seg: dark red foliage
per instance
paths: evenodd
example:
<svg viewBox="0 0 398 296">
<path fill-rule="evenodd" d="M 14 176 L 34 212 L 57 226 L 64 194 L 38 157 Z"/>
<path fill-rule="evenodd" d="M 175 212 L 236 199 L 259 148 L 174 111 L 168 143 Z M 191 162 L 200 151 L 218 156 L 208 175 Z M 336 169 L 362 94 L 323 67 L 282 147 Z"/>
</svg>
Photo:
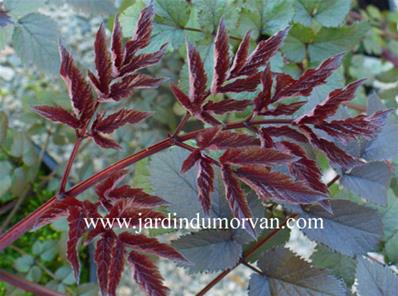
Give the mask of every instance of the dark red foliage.
<svg viewBox="0 0 398 296">
<path fill-rule="evenodd" d="M 263 148 L 256 146 L 251 147 L 236 149 L 229 149 L 221 156 L 220 161 L 224 163 L 243 165 L 258 164 L 269 165 L 278 165 L 287 163 L 293 161 L 294 159 L 292 155 L 284 153 L 274 149 L 267 148 Z"/>
<path fill-rule="evenodd" d="M 212 93 L 216 93 L 219 92 L 222 85 L 225 81 L 227 77 L 227 73 L 229 66 L 230 61 L 229 60 L 229 48 L 228 37 L 226 29 L 222 19 L 218 28 L 217 33 L 215 40 L 214 61 L 215 65 L 211 90 Z"/>
<path fill-rule="evenodd" d="M 330 122 L 324 122 L 314 125 L 316 129 L 321 129 L 330 135 L 336 138 L 345 142 L 351 140 L 353 140 L 359 136 L 362 136 L 368 139 L 373 138 L 380 130 L 384 124 L 388 114 L 390 110 L 385 111 L 380 111 L 368 116 L 363 115 L 359 115 L 355 117 L 342 120 L 334 120 Z"/>
<path fill-rule="evenodd" d="M 46 118 L 53 121 L 58 123 L 65 124 L 75 129 L 78 129 L 81 125 L 80 121 L 77 119 L 75 115 L 71 113 L 60 107 L 46 106 L 36 106 L 32 108 L 37 112 L 37 113 Z"/>
<path fill-rule="evenodd" d="M 300 158 L 295 161 L 289 163 L 289 169 L 290 173 L 298 179 L 303 181 L 307 183 L 310 187 L 316 190 L 324 193 L 328 193 L 328 189 L 326 185 L 321 181 L 322 174 L 315 161 L 309 158 L 306 153 L 301 147 L 296 144 L 284 141 L 280 143 L 290 152 Z"/>
<path fill-rule="evenodd" d="M 313 124 L 321 122 L 332 115 L 335 114 L 339 106 L 344 102 L 352 100 L 358 87 L 362 84 L 363 80 L 358 80 L 358 81 L 351 83 L 345 87 L 341 89 L 337 89 L 329 93 L 329 94 L 325 101 L 315 106 L 315 107 L 311 113 L 303 116 L 296 121 L 300 124 L 312 123 Z"/>
<path fill-rule="evenodd" d="M 199 167 L 197 179 L 198 197 L 200 201 L 205 214 L 209 214 L 210 209 L 211 205 L 211 194 L 214 189 L 214 171 L 209 160 L 202 157 L 199 161 Z"/>
<path fill-rule="evenodd" d="M 237 111 L 242 111 L 251 104 L 251 101 L 247 100 L 240 100 L 226 99 L 218 102 L 214 102 L 210 101 L 204 106 L 204 110 L 215 114 L 223 114 L 228 112 Z"/>
<path fill-rule="evenodd" d="M 290 76 L 286 74 L 278 74 L 276 81 L 277 81 L 276 86 L 275 92 L 273 96 L 273 102 L 283 98 L 297 96 L 306 96 L 310 95 L 314 87 L 321 84 L 325 83 L 327 78 L 340 66 L 344 54 L 339 54 L 325 60 L 320 66 L 314 69 L 308 70 L 304 73 L 296 80 Z"/>
<path fill-rule="evenodd" d="M 240 167 L 236 174 L 241 180 L 254 190 L 261 199 L 265 201 L 272 200 L 282 202 L 288 202 L 296 204 L 309 204 L 318 202 L 329 198 L 326 194 L 319 192 L 300 182 L 293 180 L 288 176 L 278 172 L 272 172 L 266 168 L 258 166 L 243 166 L 245 167 Z"/>
<path fill-rule="evenodd" d="M 144 252 L 150 254 L 177 261 L 187 261 L 184 257 L 173 248 L 167 244 L 161 243 L 155 238 L 150 238 L 144 235 L 140 234 L 132 234 L 128 232 L 124 232 L 119 235 L 119 239 L 127 246 L 132 248 L 137 251 Z"/>
<path fill-rule="evenodd" d="M 256 138 L 245 134 L 238 133 L 227 131 L 223 131 L 219 126 L 214 128 L 209 128 L 198 134 L 197 141 L 201 149 L 208 149 L 219 150 L 223 149 L 250 146 L 258 144 L 260 142 Z"/>
<path fill-rule="evenodd" d="M 154 296 L 164 296 L 168 294 L 169 289 L 162 284 L 163 279 L 158 270 L 156 266 L 148 257 L 136 252 L 131 251 L 128 257 L 128 261 L 132 270 L 134 280 L 144 289 L 147 295 Z"/>
<path fill-rule="evenodd" d="M 225 195 L 228 202 L 231 210 L 234 216 L 239 219 L 251 218 L 252 214 L 247 201 L 241 188 L 239 182 L 232 169 L 230 165 L 224 164 L 221 169 L 223 182 L 225 186 Z M 246 226 L 248 226 L 247 231 L 255 238 L 255 232 L 250 223 L 247 223 Z"/>
<path fill-rule="evenodd" d="M 107 292 L 109 296 L 116 296 L 116 291 L 117 287 L 120 282 L 124 270 L 125 260 L 125 245 L 120 239 L 116 239 L 115 243 L 114 243 L 111 255 L 112 260 L 111 260 L 108 273 L 108 285 Z"/>
<path fill-rule="evenodd" d="M 72 266 L 75 278 L 77 282 L 79 281 L 80 269 L 80 265 L 78 252 L 77 248 L 79 240 L 85 231 L 85 227 L 83 218 L 85 213 L 77 206 L 73 207 L 73 206 L 69 208 L 68 223 L 69 228 L 67 246 L 67 258 Z"/>
<path fill-rule="evenodd" d="M 66 215 L 69 226 L 69 238 L 67 244 L 67 257 L 72 266 L 75 277 L 79 279 L 80 267 L 78 250 L 81 239 L 88 243 L 96 239 L 95 261 L 101 295 L 115 295 L 126 261 L 131 267 L 134 280 L 151 296 L 165 296 L 168 291 L 156 266 L 146 254 L 154 255 L 177 261 L 186 259 L 173 248 L 143 234 L 123 233 L 121 225 L 99 225 L 87 229 L 83 218 L 127 219 L 131 228 L 144 220 L 165 218 L 165 214 L 156 208 L 169 205 L 162 198 L 122 183 L 127 174 L 125 170 L 116 170 L 175 144 L 191 151 L 180 168 L 183 173 L 195 167 L 198 197 L 204 212 L 209 215 L 216 174 L 220 171 L 227 201 L 234 217 L 241 219 L 253 217 L 245 193 L 252 189 L 263 202 L 304 205 L 317 204 L 330 211 L 328 188 L 322 181 L 322 173 L 312 155 L 314 148 L 324 153 L 331 163 L 343 170 L 363 164 L 361 160 L 349 154 L 335 140 L 348 141 L 374 138 L 385 123 L 389 111 L 381 111 L 368 116 L 363 114 L 340 120 L 330 120 L 341 105 L 353 99 L 362 81 L 356 81 L 343 88 L 331 91 L 322 103 L 315 106 L 313 110 L 297 118 L 295 114 L 306 102 L 315 87 L 325 83 L 328 78 L 341 64 L 343 54 L 328 58 L 316 68 L 305 71 L 296 79 L 285 73 L 273 73 L 269 61 L 279 49 L 288 32 L 288 28 L 258 43 L 253 52 L 249 53 L 250 33 L 246 34 L 232 60 L 230 58 L 227 29 L 221 19 L 215 38 L 213 78 L 210 83 L 198 50 L 189 42 L 186 47 L 189 81 L 189 91 L 185 93 L 173 83 L 169 86 L 177 100 L 187 112 L 176 132 L 157 144 L 121 161 L 90 178 L 87 182 L 92 185 L 101 180 L 95 189 L 98 201 L 78 201 L 79 185 L 69 191 L 61 186 L 56 200 L 37 221 L 36 226 L 42 226 Z M 118 101 L 133 94 L 137 89 L 158 87 L 163 80 L 138 72 L 159 62 L 166 51 L 166 44 L 154 52 L 142 51 L 150 44 L 154 14 L 153 6 L 149 5 L 140 14 L 133 36 L 124 44 L 119 19 L 115 19 L 110 46 L 107 41 L 105 27 L 101 26 L 97 33 L 94 46 L 96 71 L 87 73 L 91 84 L 84 78 L 67 50 L 60 45 L 61 63 L 60 74 L 66 84 L 74 112 L 55 106 L 38 106 L 34 108 L 38 114 L 55 122 L 67 125 L 75 129 L 79 144 L 87 138 L 92 138 L 100 147 L 117 149 L 121 146 L 109 135 L 126 124 L 136 124 L 147 118 L 151 113 L 122 108 L 105 112 L 101 104 Z M 187 118 L 199 120 L 210 126 L 181 136 L 180 132 Z M 225 122 L 225 112 L 251 112 L 247 114 L 232 114 L 232 118 L 247 118 L 239 121 Z M 232 93 L 256 92 L 256 94 L 239 101 Z M 67 179 L 74 156 L 69 161 L 63 180 Z M 247 224 L 246 230 L 255 238 L 255 230 Z M 185 140 L 196 140 L 196 146 L 189 147 Z M 279 103 L 283 98 L 293 98 L 287 103 Z"/>
<path fill-rule="evenodd" d="M 112 261 L 112 250 L 115 243 L 115 236 L 112 231 L 107 231 L 102 234 L 100 239 L 97 241 L 96 248 L 95 257 L 95 261 L 97 268 L 97 277 L 99 285 L 100 290 L 102 295 L 108 295 L 108 281 L 111 279 L 108 275 L 109 267 Z"/>
</svg>

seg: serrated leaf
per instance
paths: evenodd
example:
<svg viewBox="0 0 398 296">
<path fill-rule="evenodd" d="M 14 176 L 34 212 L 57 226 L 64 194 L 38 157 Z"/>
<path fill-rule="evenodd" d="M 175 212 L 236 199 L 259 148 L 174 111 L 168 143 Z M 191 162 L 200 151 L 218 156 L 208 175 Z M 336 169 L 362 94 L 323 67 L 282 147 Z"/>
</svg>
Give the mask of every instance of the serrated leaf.
<svg viewBox="0 0 398 296">
<path fill-rule="evenodd" d="M 67 258 L 72 266 L 74 275 L 76 281 L 79 282 L 80 274 L 80 264 L 78 252 L 78 246 L 79 240 L 83 234 L 85 230 L 85 226 L 83 218 L 84 218 L 84 212 L 80 208 L 76 207 L 71 207 L 69 210 L 68 223 L 69 227 L 67 247 Z"/>
<path fill-rule="evenodd" d="M 192 272 L 199 272 L 208 271 L 210 272 L 222 270 L 232 267 L 238 262 L 241 255 L 242 249 L 241 244 L 235 241 L 233 237 L 232 232 L 219 230 L 204 230 L 183 236 L 173 242 L 172 245 L 193 264 L 186 263 L 181 265 L 189 269 Z"/>
<path fill-rule="evenodd" d="M 112 260 L 110 249 L 111 251 L 115 242 L 115 239 L 112 234 L 108 233 L 104 233 L 101 238 L 97 241 L 95 253 L 95 261 L 97 268 L 97 276 L 100 290 L 103 295 L 107 295 L 109 279 L 108 274 L 108 270 Z"/>
<path fill-rule="evenodd" d="M 310 259 L 313 265 L 319 268 L 330 270 L 333 275 L 344 280 L 347 286 L 352 286 L 355 280 L 355 275 L 356 263 L 355 259 L 341 254 L 333 251 L 322 245 L 317 245 L 315 252 L 312 254 Z"/>
<path fill-rule="evenodd" d="M 280 247 L 266 252 L 262 258 L 258 261 L 258 267 L 263 271 L 264 275 L 260 276 L 256 275 L 251 278 L 249 285 L 249 295 L 252 296 L 278 295 L 282 296 L 287 295 L 308 295 L 321 296 L 325 295 L 344 296 L 347 292 L 344 284 L 340 281 L 323 270 L 313 267 L 308 263 L 302 259 L 296 256 L 286 248 Z"/>
<path fill-rule="evenodd" d="M 277 76 L 277 80 L 275 92 L 273 96 L 273 101 L 288 97 L 297 96 L 309 96 L 311 93 L 314 87 L 325 83 L 327 78 L 339 67 L 342 61 L 343 56 L 341 53 L 336 55 L 328 58 L 321 63 L 318 67 L 314 69 L 310 69 L 306 71 L 296 80 L 290 76 L 286 74 L 281 74 Z"/>
<path fill-rule="evenodd" d="M 357 287 L 358 291 L 361 296 L 391 296 L 395 295 L 398 290 L 398 275 L 387 266 L 384 266 L 372 260 L 361 257 L 358 260 L 356 274 L 358 281 Z"/>
<path fill-rule="evenodd" d="M 44 106 L 36 106 L 32 108 L 40 115 L 45 118 L 55 122 L 58 123 L 65 124 L 75 129 L 79 128 L 81 124 L 77 118 L 71 113 L 64 109 L 60 107 Z"/>
<path fill-rule="evenodd" d="M 125 258 L 125 249 L 123 243 L 118 239 L 117 239 L 113 247 L 112 252 L 112 259 L 109 268 L 109 275 L 108 290 L 109 296 L 116 296 L 116 289 L 118 285 L 120 282 L 124 269 Z"/>
<path fill-rule="evenodd" d="M 306 228 L 302 230 L 309 238 L 326 245 L 332 249 L 347 255 L 351 256 L 364 253 L 375 250 L 381 239 L 382 233 L 382 225 L 381 216 L 373 209 L 363 206 L 354 203 L 346 200 L 331 200 L 331 207 L 333 214 L 327 212 L 319 206 L 314 206 L 307 212 L 303 212 L 302 217 L 311 218 L 323 218 L 323 229 L 312 229 Z"/>
<path fill-rule="evenodd" d="M 328 198 L 324 193 L 313 190 L 302 182 L 298 182 L 292 179 L 288 176 L 279 172 L 273 172 L 266 168 L 258 166 L 246 166 L 244 167 L 240 167 L 237 172 L 238 177 L 246 184 L 254 190 L 260 199 L 264 201 L 271 200 L 296 204 L 309 204 L 319 202 Z"/>
<path fill-rule="evenodd" d="M 100 132 L 104 133 L 109 134 L 113 132 L 117 129 L 127 124 L 134 124 L 139 122 L 147 118 L 151 114 L 147 112 L 143 112 L 132 109 L 122 109 L 106 117 L 99 115 L 93 124 L 93 129 Z"/>
<path fill-rule="evenodd" d="M 390 167 L 385 162 L 371 162 L 363 165 L 355 167 L 348 172 L 343 174 L 341 180 L 342 185 L 353 193 L 371 202 L 383 205 L 387 205 L 387 192 L 390 182 L 392 174 Z"/>
<path fill-rule="evenodd" d="M 337 28 L 329 28 L 323 27 L 318 33 L 314 39 L 312 44 L 309 45 L 308 50 L 311 61 L 320 61 L 331 55 L 339 53 L 344 51 L 348 51 L 357 46 L 365 35 L 369 28 L 369 24 L 365 22 L 361 22 L 350 26 L 344 26 Z"/>
<path fill-rule="evenodd" d="M 315 20 L 323 26 L 328 27 L 336 27 L 340 25 L 344 20 L 349 11 L 350 7 L 350 2 L 343 0 L 315 0 L 317 1 L 300 0 L 295 3 L 296 14 L 295 17 L 295 21 L 307 26 L 311 26 L 313 21 Z"/>
<path fill-rule="evenodd" d="M 40 69 L 48 73 L 55 74 L 59 67 L 59 63 L 58 50 L 57 50 L 59 35 L 57 25 L 50 17 L 37 13 L 32 13 L 24 16 L 18 20 L 18 24 L 15 28 L 12 39 L 12 44 L 17 54 L 27 66 L 32 63 Z"/>
<path fill-rule="evenodd" d="M 131 267 L 134 280 L 143 288 L 147 295 L 160 296 L 166 296 L 169 289 L 163 285 L 163 279 L 158 270 L 155 264 L 147 257 L 139 253 L 133 251 L 129 253 L 128 262 Z"/>
</svg>

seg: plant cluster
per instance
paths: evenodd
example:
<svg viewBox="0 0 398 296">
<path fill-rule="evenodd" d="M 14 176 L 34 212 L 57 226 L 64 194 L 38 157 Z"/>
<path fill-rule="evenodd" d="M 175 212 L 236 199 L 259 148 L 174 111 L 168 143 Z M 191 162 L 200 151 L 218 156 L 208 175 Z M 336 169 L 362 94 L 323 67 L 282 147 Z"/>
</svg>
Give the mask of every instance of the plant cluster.
<svg viewBox="0 0 398 296">
<path fill-rule="evenodd" d="M 94 46 L 96 73 L 88 72 L 89 81 L 85 79 L 65 47 L 60 47 L 61 64 L 60 73 L 67 86 L 72 105 L 72 112 L 57 106 L 36 106 L 35 111 L 49 120 L 67 125 L 75 130 L 76 143 L 64 170 L 58 193 L 45 204 L 0 237 L 0 249 L 5 248 L 32 227 L 40 227 L 66 215 L 69 227 L 67 247 L 67 256 L 78 282 L 80 270 L 78 247 L 83 239 L 87 244 L 96 239 L 95 257 L 99 287 L 103 295 L 115 295 L 126 262 L 131 266 L 134 280 L 150 295 L 165 295 L 168 291 L 156 266 L 146 254 L 152 254 L 174 260 L 194 271 L 223 271 L 197 295 L 203 295 L 240 263 L 254 270 L 249 285 L 249 295 L 317 293 L 344 295 L 357 278 L 360 294 L 382 289 L 385 296 L 392 294 L 397 285 L 397 276 L 389 269 L 360 256 L 377 249 L 382 235 L 382 220 L 376 209 L 347 199 L 331 198 L 329 188 L 338 181 L 368 201 L 384 206 L 387 202 L 386 192 L 379 194 L 390 183 L 391 171 L 389 157 L 381 156 L 386 130 L 392 126 L 390 112 L 375 102 L 369 104 L 368 113 L 351 116 L 342 107 L 354 99 L 356 90 L 364 82 L 360 80 L 330 91 L 310 109 L 303 110 L 315 88 L 325 84 L 342 63 L 343 54 L 337 54 L 325 59 L 316 67 L 305 70 L 297 76 L 274 70 L 270 62 L 281 48 L 290 30 L 282 29 L 268 38 L 260 38 L 254 49 L 250 50 L 251 33 L 247 33 L 240 42 L 234 55 L 230 54 L 229 36 L 223 19 L 216 27 L 213 51 L 213 66 L 210 74 L 197 48 L 191 42 L 186 44 L 188 90 L 172 83 L 169 88 L 185 112 L 177 128 L 164 139 L 113 164 L 68 189 L 68 177 L 82 142 L 91 139 L 101 148 L 119 149 L 120 145 L 109 135 L 126 124 L 137 124 L 151 115 L 147 112 L 122 108 L 111 114 L 107 111 L 108 102 L 120 102 L 139 88 L 157 88 L 162 80 L 137 71 L 160 62 L 167 45 L 163 45 L 155 51 L 148 50 L 153 27 L 154 10 L 152 4 L 142 10 L 137 20 L 134 36 L 124 43 L 120 24 L 116 18 L 109 50 L 104 27 L 99 27 Z M 328 266 L 313 266 L 285 248 L 262 249 L 280 230 L 261 233 L 256 228 L 246 227 L 246 233 L 228 230 L 204 230 L 181 237 L 170 246 L 152 237 L 105 228 L 85 229 L 84 217 L 130 218 L 138 224 L 138 214 L 154 219 L 164 217 L 158 207 L 165 206 L 183 216 L 189 216 L 185 204 L 206 215 L 241 219 L 272 214 L 283 208 L 283 222 L 288 217 L 322 217 L 327 222 L 324 230 L 304 229 L 304 233 L 311 239 L 336 252 L 320 252 L 316 255 L 348 262 L 358 261 L 354 275 L 340 271 L 335 261 Z M 141 188 L 121 183 L 127 174 L 126 167 L 151 156 L 153 192 L 147 192 Z M 195 189 L 195 201 L 172 192 L 168 197 L 170 186 L 179 187 L 170 171 Z M 320 152 L 338 174 L 327 185 L 322 178 L 322 171 L 313 156 Z M 93 201 L 78 199 L 78 195 L 95 185 L 97 199 Z M 187 121 L 199 121 L 203 128 L 183 133 Z M 244 113 L 244 120 L 228 121 L 224 114 Z M 377 286 L 376 279 L 381 276 L 387 280 L 381 288 Z M 174 146 L 180 148 L 168 150 L 166 158 L 160 152 Z M 320 265 L 322 259 L 316 258 L 313 265 Z"/>
</svg>

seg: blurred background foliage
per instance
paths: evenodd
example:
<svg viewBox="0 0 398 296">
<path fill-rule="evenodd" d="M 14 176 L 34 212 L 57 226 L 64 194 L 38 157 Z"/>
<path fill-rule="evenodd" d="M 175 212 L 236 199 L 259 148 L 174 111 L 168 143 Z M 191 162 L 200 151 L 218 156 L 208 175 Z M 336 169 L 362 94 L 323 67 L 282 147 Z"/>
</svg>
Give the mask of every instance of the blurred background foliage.
<svg viewBox="0 0 398 296">
<path fill-rule="evenodd" d="M 366 1 L 330 0 L 153 0 L 156 14 L 153 40 L 148 50 L 158 49 L 163 43 L 168 42 L 168 52 L 161 64 L 149 70 L 157 75 L 168 79 L 158 90 L 142 90 L 120 104 L 153 112 L 153 116 L 144 123 L 133 128 L 125 127 L 116 136 L 124 148 L 119 151 L 102 150 L 89 143 L 82 148 L 71 176 L 71 183 L 76 183 L 109 164 L 155 142 L 174 129 L 184 112 L 174 99 L 168 89 L 169 81 L 178 82 L 183 89 L 187 87 L 187 68 L 185 62 L 185 40 L 192 42 L 199 48 L 209 74 L 213 63 L 211 40 L 222 15 L 231 36 L 231 50 L 235 51 L 240 40 L 249 29 L 252 33 L 252 46 L 289 25 L 290 31 L 281 51 L 272 60 L 271 65 L 273 72 L 286 72 L 296 77 L 307 68 L 316 66 L 325 58 L 340 52 L 346 52 L 344 64 L 324 85 L 316 88 L 304 110 L 321 101 L 328 92 L 356 79 L 368 78 L 349 107 L 357 111 L 366 111 L 367 96 L 376 92 L 387 107 L 397 110 L 398 80 L 398 14 L 392 1 Z M 93 69 L 93 39 L 99 24 L 104 21 L 111 30 L 115 14 L 119 14 L 125 37 L 131 36 L 139 12 L 149 2 L 144 0 L 33 0 L 4 0 L 0 13 L 0 234 L 51 197 L 57 187 L 62 169 L 72 147 L 74 135 L 70 129 L 46 122 L 32 112 L 30 107 L 40 104 L 68 106 L 67 90 L 58 75 L 59 58 L 57 46 L 60 41 L 70 49 L 83 69 Z M 27 234 L 1 254 L 0 268 L 22 275 L 26 278 L 70 295 L 96 295 L 89 248 L 82 251 L 83 268 L 81 284 L 78 288 L 72 278 L 65 256 L 66 222 L 60 221 L 48 227 Z M 398 264 L 398 178 L 395 170 L 387 209 L 382 209 L 385 219 L 385 238 L 380 251 L 387 263 Z M 147 161 L 136 164 L 133 183 L 145 188 L 147 181 Z M 314 263 L 321 265 L 333 255 L 326 249 L 318 248 L 313 258 Z M 0 283 L 0 295 L 24 295 L 21 291 Z M 331 191 L 337 196 L 353 196 L 335 184 Z M 391 131 L 392 146 L 398 147 L 398 128 Z M 237 94 L 234 99 L 245 99 L 255 94 Z M 328 167 L 326 160 L 319 158 L 324 170 Z M 89 191 L 81 197 L 92 198 Z M 188 129 L 196 127 L 194 123 L 188 123 Z M 347 282 L 352 279 L 346 274 Z"/>
</svg>

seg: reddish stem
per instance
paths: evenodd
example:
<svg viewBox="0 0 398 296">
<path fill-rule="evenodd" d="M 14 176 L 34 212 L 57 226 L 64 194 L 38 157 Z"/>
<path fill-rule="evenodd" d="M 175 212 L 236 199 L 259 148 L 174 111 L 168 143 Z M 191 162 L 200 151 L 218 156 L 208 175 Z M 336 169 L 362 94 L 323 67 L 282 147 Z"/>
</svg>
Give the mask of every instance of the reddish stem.
<svg viewBox="0 0 398 296">
<path fill-rule="evenodd" d="M 32 282 L 26 280 L 15 275 L 9 273 L 3 270 L 0 270 L 0 281 L 3 281 L 8 283 L 14 286 L 29 292 L 33 293 L 34 295 L 49 296 L 63 296 L 63 294 L 49 289 L 47 288 Z"/>
<path fill-rule="evenodd" d="M 98 182 L 105 179 L 109 174 L 127 167 L 144 158 L 168 148 L 174 145 L 174 141 L 170 138 L 166 138 L 156 144 L 146 148 L 115 163 L 74 186 L 69 190 L 64 193 L 66 194 L 76 196 L 89 188 Z M 26 232 L 33 228 L 42 214 L 46 212 L 52 206 L 56 199 L 54 195 L 53 197 L 29 215 L 20 221 L 0 237 L 0 251 L 11 244 Z M 224 130 L 232 129 L 243 128 L 250 126 L 265 124 L 288 124 L 292 122 L 292 120 L 284 119 L 269 119 L 246 122 L 234 122 L 225 125 Z M 195 138 L 197 134 L 203 131 L 205 129 L 201 129 L 186 134 L 179 137 L 179 141 L 186 141 L 190 139 Z"/>
<path fill-rule="evenodd" d="M 80 137 L 79 136 L 77 140 L 75 143 L 72 151 L 65 168 L 62 178 L 59 190 L 59 193 L 64 193 L 70 172 L 74 161 L 77 155 L 77 153 L 79 149 L 83 139 Z"/>
</svg>

